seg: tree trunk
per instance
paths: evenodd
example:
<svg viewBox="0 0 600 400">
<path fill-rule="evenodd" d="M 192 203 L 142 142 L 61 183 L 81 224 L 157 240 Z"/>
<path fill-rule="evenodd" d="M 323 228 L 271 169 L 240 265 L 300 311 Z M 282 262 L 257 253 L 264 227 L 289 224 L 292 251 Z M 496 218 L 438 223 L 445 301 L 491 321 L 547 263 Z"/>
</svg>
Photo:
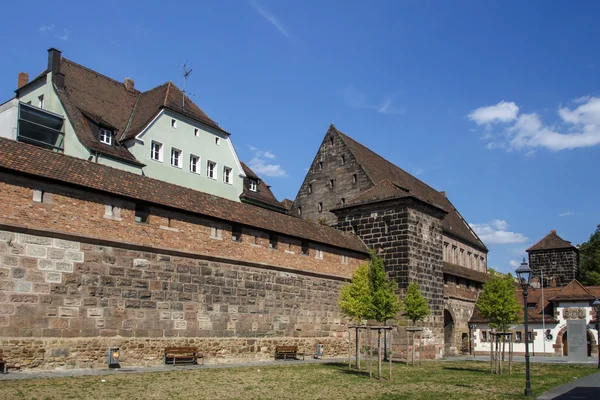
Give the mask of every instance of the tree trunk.
<svg viewBox="0 0 600 400">
<path fill-rule="evenodd" d="M 360 346 L 359 333 L 360 331 L 358 327 L 356 329 L 356 336 L 355 334 L 356 342 L 356 369 L 359 370 L 360 370 Z"/>
<path fill-rule="evenodd" d="M 381 379 L 382 357 L 381 356 L 382 351 L 381 346 L 381 329 L 378 329 L 377 332 L 378 332 L 377 336 L 378 350 L 377 354 L 378 360 L 378 380 L 382 380 Z"/>
<path fill-rule="evenodd" d="M 415 333 L 413 330 L 412 334 L 412 338 L 411 355 L 411 365 L 415 366 L 414 365 L 414 364 L 415 346 Z"/>
</svg>

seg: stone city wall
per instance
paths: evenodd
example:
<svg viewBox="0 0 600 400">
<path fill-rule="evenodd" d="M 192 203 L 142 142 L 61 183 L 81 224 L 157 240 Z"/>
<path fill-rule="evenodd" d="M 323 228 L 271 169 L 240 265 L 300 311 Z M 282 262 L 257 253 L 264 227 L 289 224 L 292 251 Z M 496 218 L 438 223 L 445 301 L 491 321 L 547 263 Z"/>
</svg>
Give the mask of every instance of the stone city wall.
<svg viewBox="0 0 600 400">
<path fill-rule="evenodd" d="M 195 345 L 208 355 L 209 362 L 271 358 L 275 344 L 298 344 L 309 354 L 316 342 L 325 343 L 328 355 L 341 355 L 347 352 L 346 325 L 337 308 L 338 292 L 345 281 L 339 278 L 289 272 L 263 267 L 208 261 L 199 256 L 166 254 L 132 246 L 114 246 L 3 230 L 0 235 L 0 345 L 10 366 L 50 368 L 60 366 L 83 367 L 104 365 L 107 346 L 121 346 L 124 363 L 143 365 L 161 363 L 161 350 L 167 346 L 183 344 Z"/>
</svg>

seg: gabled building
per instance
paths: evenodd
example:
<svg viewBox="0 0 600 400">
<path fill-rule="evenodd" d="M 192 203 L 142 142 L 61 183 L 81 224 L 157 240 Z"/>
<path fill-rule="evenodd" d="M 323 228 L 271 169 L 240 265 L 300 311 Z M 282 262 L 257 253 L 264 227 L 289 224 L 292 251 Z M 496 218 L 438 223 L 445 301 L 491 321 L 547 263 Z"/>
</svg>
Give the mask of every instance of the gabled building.
<svg viewBox="0 0 600 400">
<path fill-rule="evenodd" d="M 61 52 L 53 48 L 48 51 L 48 67 L 29 82 L 27 74 L 21 73 L 14 99 L 0 105 L 0 135 L 113 167 L 237 201 L 242 193 L 245 175 L 228 133 L 209 117 L 170 81 L 148 91 L 137 90 L 131 78 L 117 81 L 62 57 Z"/>
<path fill-rule="evenodd" d="M 376 251 L 384 258 L 388 275 L 396 280 L 402 290 L 411 282 L 418 282 L 432 309 L 432 315 L 426 323 L 429 334 L 424 356 L 439 357 L 441 353 L 451 354 L 461 350 L 461 343 L 468 339 L 468 321 L 472 314 L 477 295 L 487 275 L 487 248 L 443 192 L 439 192 L 343 133 L 331 124 L 323 140 L 290 210 L 291 215 L 356 233 L 368 247 Z M 394 335 L 400 339 L 406 335 Z"/>
<path fill-rule="evenodd" d="M 569 320 L 585 320 L 586 351 L 588 356 L 597 355 L 598 333 L 594 328 L 597 317 L 593 309 L 592 303 L 600 297 L 600 287 L 586 287 L 576 280 L 572 280 L 563 287 L 536 288 L 532 288 L 528 291 L 529 347 L 531 355 L 562 356 L 568 356 L 569 351 L 568 344 L 567 326 Z M 485 320 L 476 309 L 470 323 L 474 328 L 472 337 L 475 354 L 489 354 L 492 340 L 492 331 L 487 320 Z M 523 323 L 512 327 L 509 331 L 513 334 L 514 350 L 515 354 L 521 355 L 525 354 L 525 331 Z M 523 305 L 523 292 L 519 288 L 516 292 L 516 299 Z"/>
<path fill-rule="evenodd" d="M 544 285 L 544 287 L 555 286 L 564 286 L 578 277 L 579 267 L 579 249 L 567 241 L 558 236 L 556 230 L 551 230 L 549 234 L 531 247 L 526 250 L 529 256 L 529 264 L 533 271 L 536 286 Z"/>
</svg>

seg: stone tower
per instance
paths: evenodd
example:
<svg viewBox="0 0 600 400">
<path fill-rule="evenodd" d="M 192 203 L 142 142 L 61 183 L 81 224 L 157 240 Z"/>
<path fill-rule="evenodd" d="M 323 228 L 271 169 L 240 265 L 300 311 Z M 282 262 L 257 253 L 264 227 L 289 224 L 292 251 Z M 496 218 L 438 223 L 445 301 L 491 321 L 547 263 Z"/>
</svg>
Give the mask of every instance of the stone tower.
<svg viewBox="0 0 600 400">
<path fill-rule="evenodd" d="M 397 282 L 402 293 L 410 282 L 418 282 L 424 297 L 428 299 L 431 314 L 425 322 L 423 358 L 432 358 L 461 351 L 463 338 L 468 335 L 468 320 L 472 313 L 478 292 L 486 278 L 487 266 L 487 249 L 443 192 L 439 192 L 338 130 L 332 124 L 327 132 L 290 210 L 291 215 L 336 227 L 357 234 L 366 245 L 384 259 L 388 276 Z M 395 339 L 406 337 L 405 333 L 399 332 Z"/>
<path fill-rule="evenodd" d="M 544 286 L 564 286 L 578 277 L 579 265 L 579 250 L 568 241 L 563 239 L 557 235 L 556 230 L 551 230 L 550 233 L 533 246 L 526 250 L 529 255 L 529 264 L 534 272 L 534 279 L 541 283 L 541 276 L 543 271 L 544 279 Z"/>
</svg>

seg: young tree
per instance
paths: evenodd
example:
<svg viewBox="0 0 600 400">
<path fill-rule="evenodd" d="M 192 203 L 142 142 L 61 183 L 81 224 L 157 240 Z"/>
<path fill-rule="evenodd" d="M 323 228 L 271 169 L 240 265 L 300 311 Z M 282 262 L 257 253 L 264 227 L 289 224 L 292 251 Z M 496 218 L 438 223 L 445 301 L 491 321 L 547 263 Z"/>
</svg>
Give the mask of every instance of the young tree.
<svg viewBox="0 0 600 400">
<path fill-rule="evenodd" d="M 484 285 L 476 304 L 477 309 L 482 317 L 489 321 L 489 327 L 500 332 L 506 332 L 510 326 L 520 322 L 520 318 L 519 313 L 523 307 L 517 300 L 515 292 L 516 288 L 514 279 L 511 274 L 503 275 L 497 273 L 493 273 Z M 502 357 L 504 360 L 504 347 L 503 345 Z"/>
<path fill-rule="evenodd" d="M 418 283 L 414 282 L 409 284 L 408 290 L 404 300 L 404 315 L 413 322 L 413 328 L 416 324 L 416 322 L 425 319 L 430 313 L 427 300 L 422 295 Z M 414 332 L 413 330 L 412 339 L 412 360 L 414 365 Z M 407 363 L 408 361 L 408 353 L 407 355 Z"/>
<path fill-rule="evenodd" d="M 580 253 L 580 265 L 579 280 L 585 285 L 596 286 L 600 286 L 600 225 L 598 225 L 595 231 L 587 242 L 582 243 L 579 247 Z"/>
<path fill-rule="evenodd" d="M 358 322 L 365 320 L 373 319 L 384 324 L 386 320 L 394 318 L 401 309 L 402 304 L 395 292 L 397 285 L 388 279 L 385 269 L 383 259 L 377 256 L 374 252 L 370 252 L 370 259 L 368 263 L 360 266 L 355 272 L 352 279 L 352 283 L 343 287 L 341 291 L 339 302 L 339 306 L 343 314 Z M 357 369 L 360 369 L 359 330 L 357 327 L 356 332 L 356 357 Z M 380 348 L 380 339 L 377 344 Z"/>
<path fill-rule="evenodd" d="M 341 312 L 359 325 L 361 320 L 369 319 L 372 314 L 372 296 L 371 285 L 369 277 L 369 265 L 365 263 L 360 265 L 354 274 L 351 283 L 342 287 L 339 301 L 339 305 Z M 356 340 L 355 346 L 356 368 L 360 370 L 360 358 L 359 335 L 359 329 L 356 328 L 355 340 Z"/>
</svg>

